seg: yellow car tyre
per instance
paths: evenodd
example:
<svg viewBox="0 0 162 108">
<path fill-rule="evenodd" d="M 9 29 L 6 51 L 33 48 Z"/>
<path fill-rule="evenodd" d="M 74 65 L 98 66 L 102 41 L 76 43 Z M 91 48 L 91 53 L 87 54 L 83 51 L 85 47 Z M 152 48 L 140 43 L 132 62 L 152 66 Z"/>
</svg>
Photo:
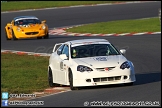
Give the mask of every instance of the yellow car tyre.
<svg viewBox="0 0 162 108">
<path fill-rule="evenodd" d="M 42 37 L 37 37 L 37 39 L 42 39 Z"/>
<path fill-rule="evenodd" d="M 13 40 L 18 40 L 15 35 L 13 30 L 12 29 L 12 34 Z"/>
<path fill-rule="evenodd" d="M 49 34 L 47 33 L 44 37 L 44 39 L 48 39 L 49 38 Z"/>
<path fill-rule="evenodd" d="M 11 40 L 12 39 L 8 38 L 7 32 L 5 28 L 5 32 L 6 38 L 7 40 Z"/>
</svg>

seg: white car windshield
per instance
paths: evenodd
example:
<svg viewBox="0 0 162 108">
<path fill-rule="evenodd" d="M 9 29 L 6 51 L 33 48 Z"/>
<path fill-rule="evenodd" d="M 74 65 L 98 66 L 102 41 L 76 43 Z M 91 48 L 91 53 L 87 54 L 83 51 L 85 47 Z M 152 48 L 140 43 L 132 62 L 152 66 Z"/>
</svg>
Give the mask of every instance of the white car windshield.
<svg viewBox="0 0 162 108">
<path fill-rule="evenodd" d="M 73 47 L 71 47 L 71 58 L 82 58 L 87 57 L 102 56 L 116 55 L 120 55 L 120 52 L 111 44 L 90 44 L 86 45 L 82 45 Z"/>
</svg>

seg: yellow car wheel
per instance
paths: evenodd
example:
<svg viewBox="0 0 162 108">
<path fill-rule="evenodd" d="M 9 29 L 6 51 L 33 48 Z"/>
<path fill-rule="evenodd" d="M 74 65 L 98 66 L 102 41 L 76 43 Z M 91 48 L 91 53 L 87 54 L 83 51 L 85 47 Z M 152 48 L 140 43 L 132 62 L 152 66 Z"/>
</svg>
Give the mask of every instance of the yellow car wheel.
<svg viewBox="0 0 162 108">
<path fill-rule="evenodd" d="M 5 32 L 6 38 L 7 40 L 11 40 L 11 38 L 8 38 L 7 32 L 5 28 Z"/>
<path fill-rule="evenodd" d="M 42 39 L 42 37 L 37 37 L 37 39 Z"/>
<path fill-rule="evenodd" d="M 44 39 L 48 39 L 49 38 L 49 34 L 47 33 L 44 37 Z"/>
<path fill-rule="evenodd" d="M 16 36 L 15 35 L 13 30 L 12 33 L 13 40 L 17 40 Z"/>
</svg>

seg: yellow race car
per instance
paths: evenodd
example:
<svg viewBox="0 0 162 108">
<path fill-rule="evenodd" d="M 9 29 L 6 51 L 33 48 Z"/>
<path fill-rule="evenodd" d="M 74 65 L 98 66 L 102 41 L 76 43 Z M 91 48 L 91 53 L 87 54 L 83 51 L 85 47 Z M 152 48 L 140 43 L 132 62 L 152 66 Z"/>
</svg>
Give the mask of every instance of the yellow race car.
<svg viewBox="0 0 162 108">
<path fill-rule="evenodd" d="M 37 17 L 33 16 L 18 16 L 20 17 L 16 17 L 10 22 L 12 23 L 7 23 L 7 25 L 5 27 L 6 39 L 9 40 L 13 39 L 14 40 L 28 38 L 34 38 L 41 39 L 43 37 L 45 39 L 49 38 L 48 29 L 48 25 L 46 24 L 46 20 L 40 21 Z"/>
</svg>

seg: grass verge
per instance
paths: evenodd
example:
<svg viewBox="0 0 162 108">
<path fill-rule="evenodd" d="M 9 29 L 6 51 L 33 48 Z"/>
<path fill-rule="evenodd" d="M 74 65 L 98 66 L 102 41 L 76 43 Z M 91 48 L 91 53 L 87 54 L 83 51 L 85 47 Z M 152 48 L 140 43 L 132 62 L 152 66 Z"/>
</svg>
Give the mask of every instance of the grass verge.
<svg viewBox="0 0 162 108">
<path fill-rule="evenodd" d="M 40 92 L 49 87 L 48 85 L 47 70 L 49 57 L 37 56 L 22 55 L 12 54 L 9 53 L 5 54 L 1 53 L 1 92 L 17 93 L 27 93 Z"/>
<path fill-rule="evenodd" d="M 80 33 L 94 33 L 92 34 L 98 33 L 96 34 L 100 33 L 105 34 L 118 33 L 116 34 L 125 33 L 131 33 L 135 32 L 133 33 L 148 32 L 157 32 L 161 31 L 161 27 L 160 22 L 158 17 L 154 18 L 143 19 L 131 20 L 120 20 L 116 21 L 102 22 L 98 23 L 88 24 L 85 25 L 72 28 L 66 30 L 67 32 Z"/>
<path fill-rule="evenodd" d="M 111 3 L 126 2 L 124 1 L 19 1 L 17 2 L 1 2 L 1 11 L 14 11 L 18 10 L 33 9 L 47 8 L 56 7 L 64 7 L 69 6 L 84 5 L 91 5 L 100 4 L 107 3 Z"/>
</svg>

